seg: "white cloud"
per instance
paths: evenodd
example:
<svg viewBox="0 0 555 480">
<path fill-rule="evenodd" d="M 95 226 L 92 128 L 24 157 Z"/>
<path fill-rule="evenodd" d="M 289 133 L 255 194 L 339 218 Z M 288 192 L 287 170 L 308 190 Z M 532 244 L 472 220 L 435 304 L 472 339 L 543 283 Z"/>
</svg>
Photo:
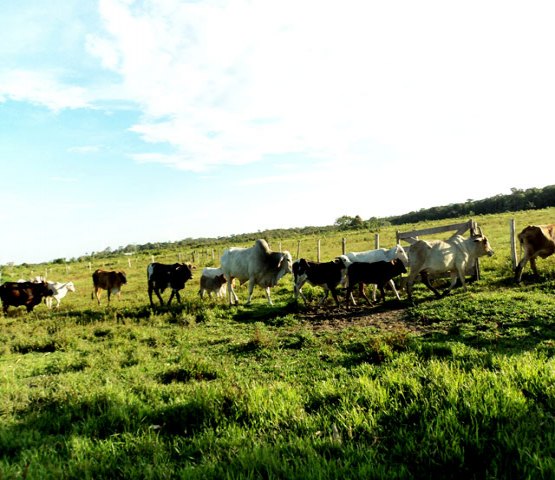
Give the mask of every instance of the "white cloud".
<svg viewBox="0 0 555 480">
<path fill-rule="evenodd" d="M 549 19 L 554 8 L 545 3 L 525 10 L 511 4 L 471 2 L 459 6 L 444 2 L 390 3 L 361 1 L 337 2 L 178 2 L 102 0 L 99 7 L 108 33 L 89 37 L 89 51 L 100 58 L 104 66 L 121 74 L 128 95 L 141 105 L 145 114 L 141 122 L 131 128 L 147 142 L 172 145 L 175 155 L 136 155 L 137 160 L 162 163 L 199 172 L 219 165 L 252 163 L 272 154 L 302 153 L 307 158 L 341 162 L 351 157 L 381 163 L 389 161 L 371 153 L 388 148 L 395 159 L 433 166 L 447 160 L 479 167 L 488 161 L 519 161 L 527 155 L 544 160 L 553 156 L 550 134 L 555 126 L 554 65 L 548 61 L 555 38 Z"/>
<path fill-rule="evenodd" d="M 55 112 L 65 109 L 89 108 L 91 106 L 88 97 L 86 89 L 78 86 L 61 83 L 56 72 L 46 71 L 14 70 L 8 71 L 0 71 L 0 102 L 9 99 L 16 101 L 24 101 L 45 106 Z"/>
</svg>

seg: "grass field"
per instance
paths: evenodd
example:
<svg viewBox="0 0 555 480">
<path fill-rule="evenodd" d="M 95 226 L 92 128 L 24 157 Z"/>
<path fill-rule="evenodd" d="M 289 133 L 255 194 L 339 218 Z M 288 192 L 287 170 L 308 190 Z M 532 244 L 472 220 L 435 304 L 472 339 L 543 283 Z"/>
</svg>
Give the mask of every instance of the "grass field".
<svg viewBox="0 0 555 480">
<path fill-rule="evenodd" d="M 217 246 L 213 262 L 211 252 L 194 251 L 198 261 L 195 277 L 186 287 L 183 306 L 150 309 L 146 289 L 146 265 L 152 260 L 148 254 L 77 263 L 3 267 L 3 281 L 48 273 L 49 280 L 73 280 L 78 290 L 64 298 L 59 311 L 48 311 L 43 304 L 30 314 L 12 308 L 0 321 L 0 478 L 215 478 L 296 478 L 300 479 L 347 478 L 555 478 L 555 258 L 537 261 L 542 279 L 533 282 L 527 268 L 522 285 L 513 284 L 508 220 L 515 217 L 518 231 L 529 223 L 547 223 L 555 219 L 555 209 L 475 217 L 497 253 L 481 262 L 482 279 L 470 285 L 468 293 L 458 289 L 438 301 L 420 284 L 415 289 L 416 305 L 396 301 L 391 293 L 385 306 L 336 309 L 331 300 L 323 309 L 309 308 L 293 303 L 291 276 L 285 277 L 273 291 L 274 307 L 267 306 L 263 292 L 257 288 L 252 306 L 228 307 L 224 301 L 198 299 L 198 280 L 202 266 L 216 264 L 225 244 Z M 91 300 L 91 271 L 98 267 L 124 269 L 129 277 L 120 298 L 100 307 Z M 320 238 L 322 261 L 341 253 L 341 238 L 346 236 L 348 251 L 374 248 L 373 232 L 344 232 Z M 299 239 L 302 256 L 315 260 L 317 237 L 280 238 L 281 246 L 296 255 Z M 156 252 L 155 260 L 167 263 L 191 258 L 193 251 Z M 395 227 L 380 230 L 380 244 L 391 247 L 395 240 Z M 434 226 L 429 223 L 403 226 L 401 231 Z M 314 300 L 322 291 L 306 286 L 306 294 Z M 247 300 L 245 286 L 238 288 L 240 299 Z"/>
</svg>

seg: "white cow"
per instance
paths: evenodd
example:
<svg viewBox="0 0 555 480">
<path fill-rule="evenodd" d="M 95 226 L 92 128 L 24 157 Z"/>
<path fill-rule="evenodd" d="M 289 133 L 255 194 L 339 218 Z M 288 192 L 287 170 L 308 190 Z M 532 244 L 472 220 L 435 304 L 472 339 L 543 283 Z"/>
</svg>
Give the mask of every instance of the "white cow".
<svg viewBox="0 0 555 480">
<path fill-rule="evenodd" d="M 59 308 L 62 297 L 63 299 L 67 294 L 69 292 L 75 292 L 75 287 L 72 281 L 66 282 L 65 283 L 48 281 L 47 283 L 51 291 L 54 292 L 52 296 L 45 297 L 45 301 L 46 305 L 49 309 L 52 308 L 52 299 L 56 299 L 57 303 L 56 308 Z"/>
<path fill-rule="evenodd" d="M 225 250 L 221 258 L 221 267 L 226 279 L 230 305 L 238 302 L 238 298 L 233 288 L 232 281 L 236 277 L 241 284 L 249 280 L 247 304 L 250 304 L 255 284 L 265 289 L 269 304 L 273 304 L 270 294 L 270 288 L 276 285 L 285 274 L 292 272 L 292 257 L 288 251 L 280 252 L 272 252 L 264 239 L 258 239 L 253 246 L 247 248 L 235 247 Z"/>
<path fill-rule="evenodd" d="M 397 244 L 393 247 L 388 249 L 382 248 L 360 252 L 351 252 L 346 254 L 346 257 L 352 262 L 356 262 L 373 263 L 379 261 L 391 262 L 392 260 L 397 259 L 401 260 L 406 268 L 409 263 L 409 259 L 404 249 L 400 244 Z M 399 301 L 400 297 L 395 285 L 393 279 L 388 282 Z M 376 302 L 376 292 L 377 288 L 374 284 L 373 297 L 373 301 Z M 351 301 L 356 304 L 352 296 L 351 294 Z"/>
<path fill-rule="evenodd" d="M 211 298 L 213 292 L 218 297 L 225 297 L 225 286 L 226 280 L 221 268 L 206 267 L 203 270 L 200 281 L 199 297 L 202 299 L 206 291 Z"/>
<path fill-rule="evenodd" d="M 477 258 L 485 255 L 492 256 L 494 252 L 489 243 L 487 238 L 480 233 L 467 238 L 457 234 L 445 241 L 437 240 L 428 241 L 420 240 L 410 246 L 409 264 L 410 270 L 407 281 L 407 292 L 409 300 L 412 300 L 412 285 L 419 274 L 423 282 L 438 298 L 442 296 L 437 289 L 432 286 L 427 275 L 439 274 L 449 272 L 451 277 L 451 285 L 442 294 L 447 295 L 456 284 L 458 278 L 466 292 L 465 275 L 467 266 L 474 264 Z"/>
</svg>

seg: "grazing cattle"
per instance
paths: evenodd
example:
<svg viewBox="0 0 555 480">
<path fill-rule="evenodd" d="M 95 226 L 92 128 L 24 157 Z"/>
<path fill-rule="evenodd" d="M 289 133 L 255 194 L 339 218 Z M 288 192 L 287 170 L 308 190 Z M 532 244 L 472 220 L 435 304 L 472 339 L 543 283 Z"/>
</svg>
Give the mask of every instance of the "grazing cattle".
<svg viewBox="0 0 555 480">
<path fill-rule="evenodd" d="M 521 281 L 523 270 L 527 262 L 530 261 L 530 265 L 535 276 L 538 277 L 536 265 L 536 258 L 539 257 L 544 259 L 555 253 L 555 224 L 547 224 L 545 225 L 530 225 L 524 228 L 518 235 L 519 242 L 524 253 L 520 261 L 515 270 L 515 279 L 518 283 Z"/>
<path fill-rule="evenodd" d="M 295 298 L 297 301 L 299 293 L 307 305 L 308 301 L 302 291 L 302 286 L 307 282 L 313 285 L 322 286 L 324 289 L 324 295 L 320 301 L 319 306 L 323 303 L 327 297 L 330 290 L 337 305 L 339 305 L 336 288 L 343 280 L 345 276 L 347 267 L 351 263 L 345 256 L 341 256 L 332 261 L 319 263 L 308 261 L 305 259 L 300 259 L 294 262 L 292 266 L 292 270 L 294 278 L 294 286 Z"/>
<path fill-rule="evenodd" d="M 352 252 L 345 254 L 351 262 L 360 262 L 371 263 L 379 261 L 389 262 L 395 259 L 400 259 L 406 267 L 409 263 L 409 260 L 407 254 L 404 249 L 400 244 L 397 244 L 389 249 L 382 248 L 360 252 Z M 401 300 L 393 279 L 388 282 L 398 300 Z M 376 287 L 373 288 L 373 301 L 376 302 Z M 354 300 L 351 296 L 351 299 L 354 303 Z"/>
<path fill-rule="evenodd" d="M 348 306 L 350 297 L 353 301 L 352 292 L 357 283 L 359 286 L 359 292 L 361 296 L 365 298 L 368 304 L 372 304 L 364 292 L 364 286 L 368 284 L 376 285 L 379 289 L 381 294 L 381 301 L 385 303 L 385 297 L 384 286 L 388 283 L 395 277 L 407 272 L 405 265 L 402 260 L 397 258 L 390 261 L 378 261 L 370 263 L 362 262 L 354 262 L 347 268 L 347 285 L 346 302 Z"/>
<path fill-rule="evenodd" d="M 148 289 L 148 293 L 151 306 L 154 306 L 152 295 L 153 291 L 160 301 L 160 305 L 163 305 L 163 300 L 161 294 L 166 288 L 170 288 L 172 292 L 168 300 L 168 305 L 170 305 L 174 295 L 179 303 L 181 303 L 179 291 L 184 288 L 187 281 L 192 278 L 191 266 L 181 263 L 176 263 L 171 265 L 159 263 L 150 263 L 147 268 Z"/>
<path fill-rule="evenodd" d="M 270 294 L 270 288 L 276 285 L 283 275 L 292 271 L 292 260 L 290 252 L 272 252 L 264 239 L 258 239 L 252 247 L 245 248 L 235 247 L 225 250 L 221 258 L 221 267 L 226 279 L 230 305 L 238 302 L 238 298 L 233 288 L 232 281 L 236 277 L 241 284 L 249 280 L 247 304 L 250 304 L 255 284 L 265 289 L 269 305 L 273 304 Z"/>
<path fill-rule="evenodd" d="M 485 255 L 492 256 L 494 252 L 485 236 L 480 233 L 467 238 L 457 234 L 445 241 L 437 240 L 428 241 L 420 240 L 413 244 L 410 249 L 409 262 L 410 270 L 407 281 L 407 292 L 409 300 L 412 300 L 412 285 L 419 274 L 423 282 L 438 298 L 442 296 L 437 289 L 431 285 L 428 275 L 433 274 L 439 274 L 449 272 L 451 277 L 451 285 L 444 291 L 443 295 L 447 295 L 456 284 L 458 278 L 466 292 L 465 275 L 467 266 L 474 264 L 477 258 Z"/>
<path fill-rule="evenodd" d="M 62 298 L 66 296 L 68 292 L 75 292 L 75 287 L 72 281 L 64 283 L 58 282 L 52 282 L 48 281 L 47 283 L 49 287 L 52 292 L 52 296 L 45 297 L 45 303 L 49 309 L 52 308 L 53 298 L 57 301 L 56 309 L 57 307 L 58 309 Z"/>
<path fill-rule="evenodd" d="M 207 267 L 203 269 L 200 281 L 199 295 L 202 300 L 205 292 L 207 292 L 210 298 L 214 292 L 217 297 L 223 297 L 225 294 L 225 289 L 224 285 L 226 282 L 225 276 L 221 268 L 215 268 Z"/>
<path fill-rule="evenodd" d="M 34 307 L 42 302 L 42 299 L 53 294 L 46 282 L 42 282 L 38 283 L 25 281 L 26 282 L 6 282 L 0 286 L 0 297 L 2 301 L 4 314 L 6 314 L 9 306 L 25 306 L 28 312 L 32 312 Z"/>
<path fill-rule="evenodd" d="M 100 305 L 100 300 L 101 290 L 107 290 L 108 304 L 110 301 L 111 294 L 117 294 L 119 298 L 121 286 L 127 283 L 125 272 L 121 271 L 106 271 L 98 269 L 92 274 L 93 284 L 93 293 L 96 297 L 99 305 Z"/>
</svg>

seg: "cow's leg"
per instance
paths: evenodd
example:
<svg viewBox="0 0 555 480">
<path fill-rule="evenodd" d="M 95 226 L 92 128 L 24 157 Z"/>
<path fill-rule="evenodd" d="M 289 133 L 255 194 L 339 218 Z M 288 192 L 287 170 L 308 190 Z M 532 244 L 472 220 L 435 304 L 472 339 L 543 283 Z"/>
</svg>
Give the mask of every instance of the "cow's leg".
<svg viewBox="0 0 555 480">
<path fill-rule="evenodd" d="M 155 294 L 159 300 L 161 306 L 165 305 L 159 288 L 155 288 L 153 289 Z"/>
<path fill-rule="evenodd" d="M 332 285 L 328 286 L 328 287 L 335 301 L 337 307 L 341 306 L 339 301 L 336 286 L 337 285 L 331 286 Z"/>
<path fill-rule="evenodd" d="M 431 284 L 427 273 L 425 272 L 420 272 L 421 278 L 424 285 L 434 293 L 437 298 L 439 298 L 442 296 L 440 292 Z M 409 290 L 409 283 L 407 283 L 407 293 Z M 412 283 L 410 283 L 411 291 L 412 289 Z M 411 295 L 409 292 L 409 299 L 411 299 Z M 410 277 L 409 275 L 409 279 L 410 281 Z"/>
<path fill-rule="evenodd" d="M 535 277 L 539 277 L 539 276 L 536 265 L 536 259 L 537 258 L 534 257 L 530 258 L 530 265 L 532 270 Z"/>
<path fill-rule="evenodd" d="M 232 277 L 226 275 L 227 287 L 229 301 L 229 305 L 233 305 L 234 303 L 238 303 L 238 298 L 234 290 L 232 282 Z"/>
<path fill-rule="evenodd" d="M 372 305 L 372 303 L 365 293 L 365 286 L 364 282 L 360 282 L 359 285 L 359 295 L 361 296 L 367 301 L 368 305 Z"/>
<path fill-rule="evenodd" d="M 151 307 L 154 307 L 154 303 L 152 298 L 152 294 L 154 290 L 153 286 L 149 284 L 148 289 L 148 294 Z"/>
<path fill-rule="evenodd" d="M 181 301 L 181 297 L 178 290 L 173 291 L 172 293 L 174 292 L 175 293 L 175 297 L 178 303 L 180 304 L 182 303 Z"/>
<path fill-rule="evenodd" d="M 273 305 L 273 302 L 271 298 L 271 291 L 270 287 L 266 287 L 265 290 L 269 305 Z"/>
<path fill-rule="evenodd" d="M 306 282 L 306 280 L 299 280 L 296 282 L 294 282 L 294 289 L 295 301 L 298 301 L 298 297 L 300 294 L 306 305 L 308 302 L 306 297 L 302 291 L 302 287 Z"/>
<path fill-rule="evenodd" d="M 451 283 L 449 287 L 444 291 L 442 296 L 447 296 L 456 285 L 457 284 L 457 280 L 460 280 L 462 286 L 465 292 L 467 291 L 467 287 L 465 281 L 464 273 L 465 269 L 464 267 L 460 267 L 462 268 L 457 268 L 457 272 L 451 272 Z"/>
<path fill-rule="evenodd" d="M 327 298 L 328 294 L 330 290 L 328 286 L 326 285 L 323 286 L 324 292 L 324 293 L 318 304 L 318 306 L 320 306 L 324 303 Z M 333 290 L 332 293 L 332 294 L 337 304 L 337 299 L 336 294 L 333 293 Z"/>
<path fill-rule="evenodd" d="M 95 288 L 94 293 L 97 300 L 99 306 L 101 303 L 100 299 L 101 293 L 101 292 L 99 288 Z"/>
<path fill-rule="evenodd" d="M 385 303 L 385 284 L 380 284 L 378 287 L 380 291 L 381 297 L 381 299 L 380 299 L 382 303 Z"/>
<path fill-rule="evenodd" d="M 518 264 L 515 270 L 515 282 L 520 283 L 522 279 L 523 269 L 524 271 L 525 266 L 528 261 L 528 256 L 526 252 Z M 532 260 L 530 260 L 531 266 L 532 264 Z M 535 266 L 535 259 L 534 261 L 534 268 Z"/>
<path fill-rule="evenodd" d="M 377 299 L 377 285 L 373 285 L 373 288 L 372 301 L 375 303 Z"/>
<path fill-rule="evenodd" d="M 110 303 L 111 294 L 111 290 L 109 287 L 107 290 L 107 302 L 109 306 Z"/>
<path fill-rule="evenodd" d="M 390 285 L 398 300 L 402 300 L 401 299 L 397 289 L 396 288 L 395 283 L 393 279 L 390 279 L 389 282 Z"/>
</svg>

